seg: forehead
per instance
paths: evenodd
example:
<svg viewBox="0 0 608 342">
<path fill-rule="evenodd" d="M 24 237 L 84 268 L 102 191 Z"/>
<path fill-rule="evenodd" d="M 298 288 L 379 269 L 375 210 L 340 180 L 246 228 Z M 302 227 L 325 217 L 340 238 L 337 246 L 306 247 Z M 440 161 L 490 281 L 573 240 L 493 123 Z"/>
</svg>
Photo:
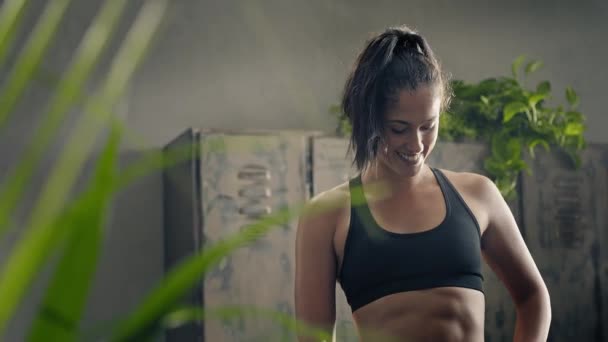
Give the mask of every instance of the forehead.
<svg viewBox="0 0 608 342">
<path fill-rule="evenodd" d="M 439 115 L 441 102 L 441 95 L 435 87 L 423 86 L 413 90 L 401 90 L 397 95 L 394 102 L 389 108 L 386 114 L 386 121 L 394 120 L 405 121 L 412 123 L 421 122 L 433 117 Z"/>
</svg>

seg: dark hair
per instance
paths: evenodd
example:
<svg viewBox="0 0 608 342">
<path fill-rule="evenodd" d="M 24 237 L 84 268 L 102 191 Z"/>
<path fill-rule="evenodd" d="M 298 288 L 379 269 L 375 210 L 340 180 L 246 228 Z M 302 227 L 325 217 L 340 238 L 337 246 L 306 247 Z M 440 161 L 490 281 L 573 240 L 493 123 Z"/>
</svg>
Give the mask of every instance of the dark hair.
<svg viewBox="0 0 608 342">
<path fill-rule="evenodd" d="M 383 122 L 386 111 L 391 104 L 397 100 L 399 91 L 404 90 L 415 90 L 421 85 L 438 86 L 442 97 L 442 110 L 448 106 L 451 95 L 448 77 L 443 73 L 439 63 L 425 39 L 415 32 L 404 26 L 390 28 L 368 40 L 363 50 L 359 55 L 345 85 L 342 101 L 342 109 L 344 114 L 350 122 L 352 127 L 350 146 L 356 156 L 354 162 L 359 170 L 364 169 L 377 155 L 379 143 L 383 135 Z"/>
</svg>

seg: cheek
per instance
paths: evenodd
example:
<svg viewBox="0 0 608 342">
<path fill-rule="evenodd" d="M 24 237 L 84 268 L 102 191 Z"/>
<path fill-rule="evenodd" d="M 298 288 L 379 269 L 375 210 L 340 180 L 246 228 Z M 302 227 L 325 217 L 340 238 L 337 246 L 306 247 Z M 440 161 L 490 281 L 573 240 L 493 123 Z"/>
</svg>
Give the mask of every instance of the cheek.
<svg viewBox="0 0 608 342">
<path fill-rule="evenodd" d="M 425 149 L 428 151 L 430 151 L 434 146 L 437 140 L 437 135 L 438 137 L 437 131 L 433 131 L 435 132 L 428 134 L 429 135 L 425 136 L 424 141 Z"/>
<path fill-rule="evenodd" d="M 381 142 L 379 145 L 379 151 L 384 152 L 384 149 L 387 145 L 389 149 L 393 149 L 400 145 L 400 144 L 403 140 L 403 135 L 398 134 L 394 133 L 389 130 L 388 130 L 384 132 Z"/>
<path fill-rule="evenodd" d="M 389 146 L 393 148 L 397 147 L 403 144 L 406 140 L 403 134 L 397 134 L 391 133 L 386 136 L 386 141 Z"/>
</svg>

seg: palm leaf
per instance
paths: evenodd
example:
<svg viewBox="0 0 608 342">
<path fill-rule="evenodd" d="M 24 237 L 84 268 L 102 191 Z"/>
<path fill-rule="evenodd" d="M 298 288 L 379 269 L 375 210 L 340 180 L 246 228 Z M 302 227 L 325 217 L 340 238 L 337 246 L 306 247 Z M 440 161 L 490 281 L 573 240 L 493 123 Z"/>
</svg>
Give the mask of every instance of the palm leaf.
<svg viewBox="0 0 608 342">
<path fill-rule="evenodd" d="M 3 124 L 13 110 L 16 104 L 35 72 L 51 42 L 56 31 L 71 0 L 53 0 L 48 2 L 41 17 L 34 28 L 19 57 L 15 66 L 11 68 L 11 72 L 5 85 L 0 93 L 0 126 Z M 19 15 L 21 9 L 17 8 L 11 12 L 11 5 L 7 10 L 7 15 Z M 13 30 L 9 27 L 8 34 Z M 11 39 L 8 36 L 4 39 Z"/>
<path fill-rule="evenodd" d="M 85 105 L 85 114 L 78 123 L 57 163 L 54 167 L 27 223 L 24 235 L 15 248 L 14 252 L 10 255 L 0 276 L 0 311 L 0 335 L 3 331 L 7 322 L 29 287 L 36 273 L 54 248 L 53 231 L 52 226 L 59 216 L 76 177 L 82 168 L 84 160 L 92 148 L 98 133 L 111 116 L 110 110 L 124 90 L 131 76 L 147 49 L 154 33 L 160 22 L 167 4 L 164 0 L 152 0 L 145 3 L 142 8 L 113 62 L 103 87 L 98 94 L 87 101 Z"/>
<path fill-rule="evenodd" d="M 114 124 L 105 148 L 97 162 L 96 169 L 87 189 L 79 199 L 71 203 L 70 207 L 58 221 L 54 229 L 57 235 L 68 239 L 66 245 L 54 275 L 30 333 L 29 341 L 74 341 L 79 323 L 97 262 L 107 210 L 112 197 L 112 184 L 116 175 L 115 167 L 117 160 L 121 129 L 118 124 Z"/>
<path fill-rule="evenodd" d="M 3 66 L 5 59 L 16 36 L 15 32 L 21 21 L 23 12 L 27 4 L 27 0 L 5 0 L 0 10 L 0 68 Z"/>
<path fill-rule="evenodd" d="M 50 102 L 44 119 L 34 135 L 34 139 L 25 152 L 23 157 L 9 176 L 0 189 L 0 234 L 6 229 L 9 216 L 17 204 L 37 164 L 47 147 L 52 137 L 68 111 L 78 100 L 83 86 L 88 79 L 116 26 L 116 22 L 120 16 L 126 1 L 114 0 L 106 2 L 87 31 L 77 52 L 67 72 L 56 88 L 56 93 Z M 32 78 L 31 72 L 23 77 Z M 4 96 L 12 96 L 10 93 Z"/>
</svg>

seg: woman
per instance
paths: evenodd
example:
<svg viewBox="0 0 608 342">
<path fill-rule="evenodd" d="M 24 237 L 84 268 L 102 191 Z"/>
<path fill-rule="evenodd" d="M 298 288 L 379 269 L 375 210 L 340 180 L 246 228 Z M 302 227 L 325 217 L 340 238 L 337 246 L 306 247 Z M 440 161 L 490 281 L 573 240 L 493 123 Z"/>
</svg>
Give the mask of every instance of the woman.
<svg viewBox="0 0 608 342">
<path fill-rule="evenodd" d="M 389 29 L 368 41 L 358 58 L 345 86 L 342 107 L 352 125 L 351 142 L 359 175 L 348 182 L 315 197 L 299 221 L 296 245 L 296 315 L 298 319 L 331 333 L 335 319 L 335 283 L 339 281 L 350 305 L 362 341 L 483 341 L 485 300 L 482 287 L 481 264 L 483 258 L 504 283 L 516 305 L 515 341 L 546 341 L 551 314 L 548 290 L 525 244 L 510 210 L 492 181 L 478 174 L 435 169 L 425 163 L 437 140 L 440 113 L 450 100 L 449 83 L 427 42 L 418 34 L 405 27 Z"/>
</svg>

